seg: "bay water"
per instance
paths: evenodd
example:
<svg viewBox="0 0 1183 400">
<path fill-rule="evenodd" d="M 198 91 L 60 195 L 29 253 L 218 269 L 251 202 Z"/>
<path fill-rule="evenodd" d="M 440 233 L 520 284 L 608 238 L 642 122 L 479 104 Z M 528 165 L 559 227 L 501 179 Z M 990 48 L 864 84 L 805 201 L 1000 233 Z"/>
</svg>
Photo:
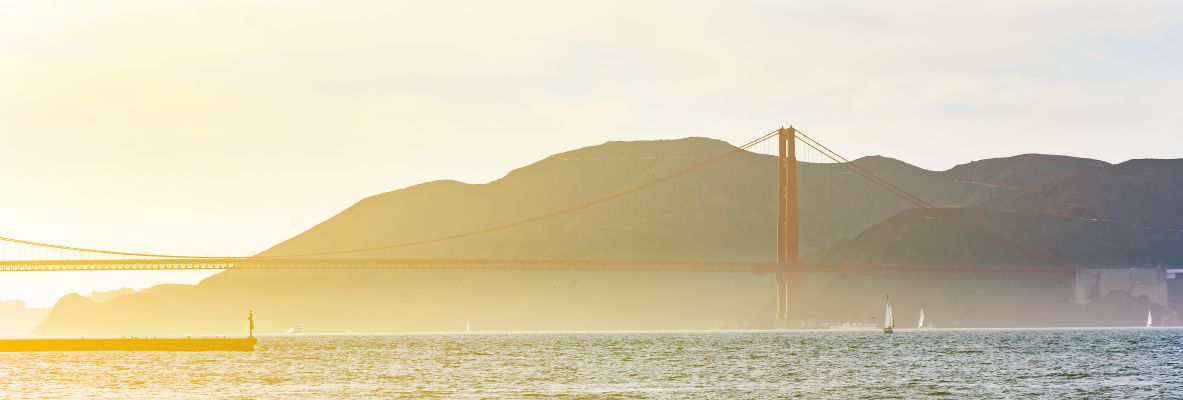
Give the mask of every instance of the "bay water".
<svg viewBox="0 0 1183 400">
<path fill-rule="evenodd" d="M 162 353 L 158 352 L 0 353 L 0 398 L 424 398 L 455 399 L 504 398 L 575 398 L 734 399 L 791 398 L 1183 398 L 1183 329 L 1000 329 L 996 330 L 900 330 L 890 336 L 877 331 L 676 332 L 341 335 L 262 336 L 255 352 Z"/>
</svg>

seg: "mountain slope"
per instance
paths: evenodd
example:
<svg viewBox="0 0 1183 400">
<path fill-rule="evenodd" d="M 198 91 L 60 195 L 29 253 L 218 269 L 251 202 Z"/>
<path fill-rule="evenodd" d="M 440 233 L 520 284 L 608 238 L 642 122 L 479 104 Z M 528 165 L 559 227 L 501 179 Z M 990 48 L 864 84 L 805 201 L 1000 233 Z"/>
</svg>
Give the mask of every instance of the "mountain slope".
<svg viewBox="0 0 1183 400">
<path fill-rule="evenodd" d="M 263 333 L 301 324 L 309 331 L 413 331 L 454 329 L 466 320 L 488 329 L 653 329 L 762 327 L 772 312 L 768 276 L 736 274 L 546 271 L 265 271 L 228 270 L 195 286 L 165 285 L 98 304 L 74 295 L 62 299 L 37 332 L 98 334 L 223 332 L 239 330 L 243 310 L 254 309 Z M 775 157 L 741 152 L 735 156 L 653 188 L 598 205 L 501 230 L 449 240 L 335 256 L 372 257 L 622 259 L 763 261 L 774 257 Z M 313 228 L 265 251 L 262 255 L 307 254 L 411 242 L 475 231 L 561 210 L 657 179 L 735 149 L 720 140 L 690 138 L 678 140 L 608 143 L 554 155 L 484 185 L 449 181 L 431 182 L 367 198 Z M 883 220 L 904 206 L 867 209 L 863 204 L 880 190 L 837 165 L 800 164 L 803 251 L 810 253 Z M 956 203 L 990 190 L 979 185 L 968 185 L 895 161 L 867 167 L 924 196 Z"/>
<path fill-rule="evenodd" d="M 375 247 L 380 250 L 329 256 L 357 257 L 494 258 L 765 261 L 774 257 L 775 157 L 744 152 L 661 185 L 591 207 L 568 209 L 669 175 L 735 149 L 722 141 L 700 138 L 678 140 L 606 143 L 551 156 L 484 185 L 447 181 L 431 182 L 369 197 L 316 226 L 265 251 L 262 255 L 306 254 Z M 310 332 L 421 331 L 457 330 L 469 323 L 477 330 L 740 329 L 768 327 L 773 309 L 772 279 L 767 275 L 653 272 L 521 271 L 259 271 L 231 269 L 195 285 L 163 285 L 100 303 L 78 296 L 63 297 L 37 331 L 46 334 L 179 334 L 241 331 L 243 311 L 253 308 L 261 332 L 280 332 L 295 324 Z M 825 251 L 909 206 L 838 165 L 800 163 L 799 171 L 802 250 L 807 258 Z M 926 171 L 882 156 L 857 160 L 860 166 L 933 203 L 955 207 L 1006 193 L 998 187 L 960 181 L 943 172 Z M 474 235 L 465 234 L 549 214 L 554 216 Z M 832 310 L 815 318 L 841 318 L 845 311 Z"/>
<path fill-rule="evenodd" d="M 1032 185 L 1073 170 L 1105 167 L 1111 165 L 1102 161 L 1090 159 L 1065 156 L 1040 154 L 1025 154 L 1010 157 L 986 159 L 958 165 L 944 172 L 945 175 L 957 180 L 995 186 L 1016 187 Z"/>
<path fill-rule="evenodd" d="M 823 258 L 834 261 L 895 263 L 900 264 L 1006 265 L 1046 265 L 1046 260 L 1018 250 L 1016 245 L 1032 249 L 1066 265 L 1093 268 L 1110 268 L 1183 266 L 1183 232 L 1138 227 L 1103 221 L 1094 221 L 1043 214 L 1019 214 L 972 208 L 905 211 L 869 229 L 826 254 Z M 981 226 L 984 230 L 966 229 L 966 223 Z"/>
<path fill-rule="evenodd" d="M 1003 211 L 1025 213 L 1041 213 L 1076 218 L 1105 220 L 1126 224 L 1165 229 L 1183 229 L 1183 160 L 1132 160 L 1115 165 L 1072 170 L 1009 194 L 984 202 L 984 207 Z"/>
<path fill-rule="evenodd" d="M 13 300 L 11 301 L 0 301 L 0 337 L 26 335 L 37 326 L 49 311 L 49 309 L 41 308 L 27 308 L 24 302 Z"/>
</svg>

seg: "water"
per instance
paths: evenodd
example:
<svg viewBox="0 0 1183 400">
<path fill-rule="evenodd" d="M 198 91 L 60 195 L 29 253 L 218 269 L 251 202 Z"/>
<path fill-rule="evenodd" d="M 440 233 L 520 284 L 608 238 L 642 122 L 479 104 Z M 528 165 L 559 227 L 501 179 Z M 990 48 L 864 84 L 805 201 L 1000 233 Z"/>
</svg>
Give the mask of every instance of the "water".
<svg viewBox="0 0 1183 400">
<path fill-rule="evenodd" d="M 683 398 L 692 399 L 789 398 L 915 398 L 920 397 L 991 398 L 1183 398 L 1183 329 L 1097 329 L 1093 330 L 967 330 L 899 331 L 891 336 L 876 332 L 779 332 L 426 335 L 263 337 L 254 353 L 0 353 L 0 398 L 441 398 Z"/>
</svg>

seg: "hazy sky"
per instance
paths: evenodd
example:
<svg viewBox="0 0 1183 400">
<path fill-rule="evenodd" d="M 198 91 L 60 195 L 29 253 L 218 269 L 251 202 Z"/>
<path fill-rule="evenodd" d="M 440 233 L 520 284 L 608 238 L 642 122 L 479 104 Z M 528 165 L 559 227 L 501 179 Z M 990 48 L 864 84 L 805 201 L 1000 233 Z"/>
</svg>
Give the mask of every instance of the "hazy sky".
<svg viewBox="0 0 1183 400">
<path fill-rule="evenodd" d="M 934 170 L 981 158 L 1040 151 L 1105 159 L 1183 158 L 1183 4 L 1175 1 L 801 2 L 474 1 L 360 2 L 226 1 L 60 2 L 0 1 L 0 236 L 128 250 L 209 254 L 250 254 L 302 231 L 366 196 L 438 178 L 483 183 L 553 153 L 606 141 L 709 136 L 737 143 L 792 122 L 849 157 L 882 153 Z M 148 273 L 0 274 L 0 299 L 19 298 L 46 305 L 65 292 L 144 285 L 162 280 L 192 281 L 204 274 Z"/>
</svg>

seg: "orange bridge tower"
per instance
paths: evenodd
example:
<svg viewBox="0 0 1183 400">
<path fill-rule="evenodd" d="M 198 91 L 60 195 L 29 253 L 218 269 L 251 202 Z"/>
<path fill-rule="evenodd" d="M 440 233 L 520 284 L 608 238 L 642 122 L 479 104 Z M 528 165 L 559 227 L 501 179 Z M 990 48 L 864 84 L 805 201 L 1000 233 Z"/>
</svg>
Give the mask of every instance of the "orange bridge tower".
<svg viewBox="0 0 1183 400">
<path fill-rule="evenodd" d="M 800 304 L 801 275 L 799 264 L 799 242 L 798 193 L 795 129 L 791 127 L 778 129 L 778 144 L 777 239 L 777 267 L 776 272 L 777 300 L 775 328 L 797 328 L 801 327 Z"/>
</svg>

